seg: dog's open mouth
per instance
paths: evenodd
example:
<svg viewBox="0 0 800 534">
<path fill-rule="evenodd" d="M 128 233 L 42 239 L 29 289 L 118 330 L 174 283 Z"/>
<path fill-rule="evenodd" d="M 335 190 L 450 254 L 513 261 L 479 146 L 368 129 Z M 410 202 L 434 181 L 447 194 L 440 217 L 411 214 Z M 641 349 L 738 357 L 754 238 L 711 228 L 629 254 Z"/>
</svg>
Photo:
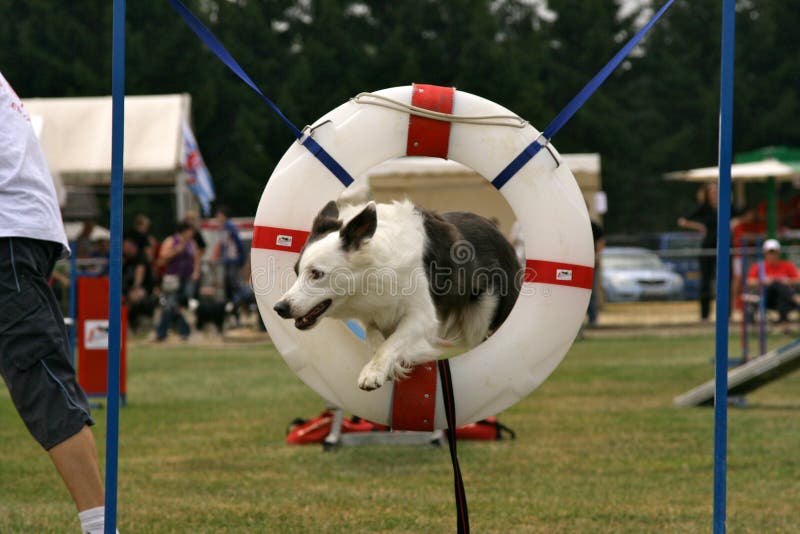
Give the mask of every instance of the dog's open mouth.
<svg viewBox="0 0 800 534">
<path fill-rule="evenodd" d="M 295 320 L 295 327 L 300 330 L 305 330 L 314 326 L 317 320 L 328 308 L 332 304 L 332 299 L 327 299 L 316 306 L 307 314 Z"/>
</svg>

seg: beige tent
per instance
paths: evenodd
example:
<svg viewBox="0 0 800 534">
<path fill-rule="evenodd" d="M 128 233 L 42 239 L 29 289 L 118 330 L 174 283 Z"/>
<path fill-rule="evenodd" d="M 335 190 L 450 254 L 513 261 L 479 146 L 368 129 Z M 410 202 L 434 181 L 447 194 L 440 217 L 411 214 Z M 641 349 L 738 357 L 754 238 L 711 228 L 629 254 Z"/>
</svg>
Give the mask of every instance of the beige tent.
<svg viewBox="0 0 800 534">
<path fill-rule="evenodd" d="M 498 221 L 502 231 L 508 235 L 515 218 L 511 209 L 500 193 L 484 178 L 471 169 L 457 162 L 435 158 L 405 157 L 380 164 L 358 178 L 355 184 L 349 188 L 345 196 L 355 201 L 371 198 L 379 202 L 383 202 L 407 197 L 419 205 L 438 211 L 464 210 L 473 212 Z M 573 172 L 586 200 L 594 219 L 603 213 L 601 183 L 599 154 L 561 154 L 562 160 Z"/>
<path fill-rule="evenodd" d="M 24 104 L 36 127 L 48 163 L 57 185 L 59 178 L 66 190 L 81 186 L 107 186 L 110 182 L 111 162 L 112 101 L 110 96 L 101 97 L 49 98 L 24 99 Z M 168 186 L 175 189 L 179 216 L 194 202 L 185 185 L 181 168 L 182 143 L 181 128 L 182 121 L 189 118 L 191 102 L 189 94 L 131 96 L 125 97 L 125 130 L 124 161 L 126 186 Z"/>
<path fill-rule="evenodd" d="M 800 170 L 774 159 L 769 159 L 763 161 L 743 163 L 736 163 L 731 165 L 731 179 L 736 180 L 765 181 L 770 177 L 786 180 L 793 180 L 800 177 Z M 676 180 L 702 182 L 709 182 L 716 181 L 719 177 L 719 167 L 705 167 L 681 171 L 676 171 L 665 174 L 665 178 L 669 180 Z"/>
</svg>

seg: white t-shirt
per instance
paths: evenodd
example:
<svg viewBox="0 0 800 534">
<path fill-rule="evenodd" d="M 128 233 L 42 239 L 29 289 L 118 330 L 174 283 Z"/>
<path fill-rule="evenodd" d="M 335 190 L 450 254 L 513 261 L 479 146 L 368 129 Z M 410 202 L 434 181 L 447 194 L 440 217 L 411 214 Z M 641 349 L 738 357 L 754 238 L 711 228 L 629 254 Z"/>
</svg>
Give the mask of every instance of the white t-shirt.
<svg viewBox="0 0 800 534">
<path fill-rule="evenodd" d="M 21 101 L 0 72 L 0 237 L 24 237 L 60 243 L 64 246 L 64 254 L 68 254 L 69 250 L 53 181 L 28 116 Z"/>
</svg>

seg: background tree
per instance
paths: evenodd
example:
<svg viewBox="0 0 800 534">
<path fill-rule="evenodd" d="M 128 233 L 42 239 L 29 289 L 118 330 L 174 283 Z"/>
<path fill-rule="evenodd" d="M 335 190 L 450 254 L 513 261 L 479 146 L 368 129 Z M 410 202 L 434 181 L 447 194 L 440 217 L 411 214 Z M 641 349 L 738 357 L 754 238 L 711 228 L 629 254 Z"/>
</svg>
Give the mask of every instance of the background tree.
<svg viewBox="0 0 800 534">
<path fill-rule="evenodd" d="M 306 125 L 359 92 L 418 82 L 448 85 L 492 99 L 527 119 L 540 131 L 642 24 L 642 7 L 620 18 L 619 3 L 606 0 L 551 0 L 537 3 L 521 0 L 359 0 L 186 0 L 187 5 L 209 26 L 259 85 L 298 126 Z M 678 0 L 635 52 L 609 79 L 553 141 L 561 152 L 600 152 L 602 159 L 602 178 L 611 208 L 604 221 L 610 232 L 675 229 L 674 220 L 692 205 L 694 187 L 663 181 L 666 171 L 715 164 L 717 149 L 720 12 L 719 0 Z M 237 215 L 253 215 L 269 173 L 293 139 L 284 124 L 204 47 L 164 1 L 128 3 L 127 94 L 191 93 L 194 128 L 221 200 L 231 205 Z M 110 90 L 111 6 L 109 2 L 26 0 L 0 0 L 0 51 L 0 68 L 24 98 L 108 94 Z M 800 145 L 800 31 L 800 12 L 792 2 L 746 0 L 738 6 L 734 149 L 740 151 L 771 144 Z M 153 206 L 152 199 L 126 197 L 127 215 Z M 173 213 L 165 195 L 158 212 Z M 652 1 L 645 16 L 663 3 Z"/>
</svg>

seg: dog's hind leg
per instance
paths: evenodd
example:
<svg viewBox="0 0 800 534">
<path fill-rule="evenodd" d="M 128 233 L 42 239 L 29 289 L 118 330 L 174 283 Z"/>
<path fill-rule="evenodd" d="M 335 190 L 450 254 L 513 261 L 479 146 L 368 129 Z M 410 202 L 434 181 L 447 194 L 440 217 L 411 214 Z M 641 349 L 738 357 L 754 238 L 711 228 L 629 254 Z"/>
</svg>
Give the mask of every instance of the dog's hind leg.
<svg viewBox="0 0 800 534">
<path fill-rule="evenodd" d="M 400 323 L 396 329 L 380 346 L 373 357 L 362 370 L 359 376 L 358 383 L 359 388 L 369 391 L 381 387 L 386 380 L 403 377 L 413 365 L 427 361 L 436 357 L 440 352 L 431 342 L 436 339 L 436 326 L 435 322 L 415 320 L 407 318 Z"/>
<path fill-rule="evenodd" d="M 473 348 L 485 340 L 489 333 L 490 327 L 497 310 L 499 300 L 496 295 L 486 292 L 472 302 L 464 309 L 452 311 L 449 316 L 442 320 L 439 335 L 444 339 L 450 341 L 454 344 L 464 344 L 469 348 Z"/>
<path fill-rule="evenodd" d="M 484 292 L 475 302 L 462 312 L 462 320 L 461 325 L 463 337 L 468 347 L 471 348 L 477 346 L 485 340 L 489 333 L 490 327 L 496 312 L 499 302 L 498 296 L 488 292 Z"/>
</svg>

